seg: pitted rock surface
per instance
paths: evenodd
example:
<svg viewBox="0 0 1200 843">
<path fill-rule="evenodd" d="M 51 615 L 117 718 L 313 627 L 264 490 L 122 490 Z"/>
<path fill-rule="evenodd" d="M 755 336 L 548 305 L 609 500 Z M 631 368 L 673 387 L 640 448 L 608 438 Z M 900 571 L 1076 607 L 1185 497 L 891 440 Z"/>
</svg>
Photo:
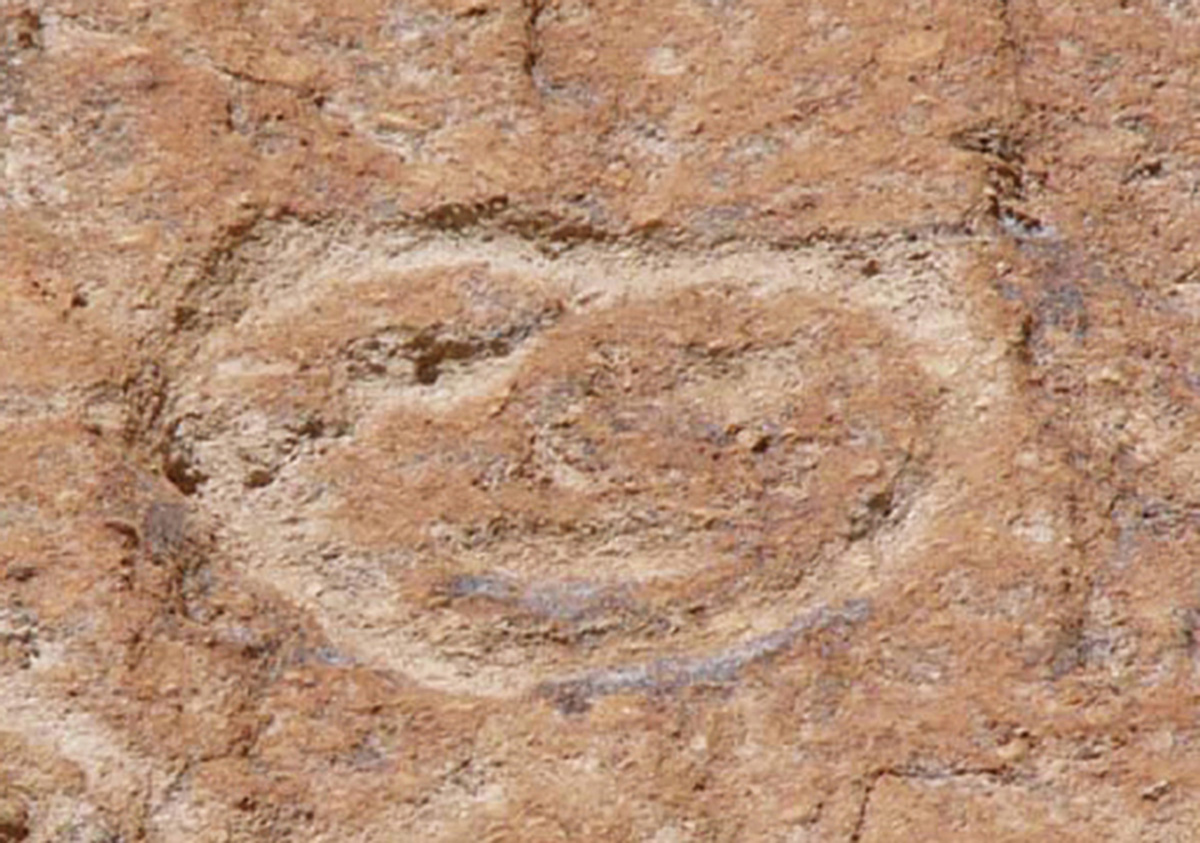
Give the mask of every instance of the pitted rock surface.
<svg viewBox="0 0 1200 843">
<path fill-rule="evenodd" d="M 1183 0 L 942 2 L 518 0 L 229 1 L 11 0 L 0 8 L 0 799 L 0 841 L 601 841 L 1190 840 L 1200 823 L 1197 733 L 1200 514 L 1199 133 L 1200 8 Z"/>
</svg>

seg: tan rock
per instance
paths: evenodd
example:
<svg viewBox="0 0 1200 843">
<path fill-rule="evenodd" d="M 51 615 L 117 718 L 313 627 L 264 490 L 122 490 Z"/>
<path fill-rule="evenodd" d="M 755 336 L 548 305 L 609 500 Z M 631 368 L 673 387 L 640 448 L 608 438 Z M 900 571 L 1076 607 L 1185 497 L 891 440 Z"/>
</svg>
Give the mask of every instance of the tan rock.
<svg viewBox="0 0 1200 843">
<path fill-rule="evenodd" d="M 8 839 L 283 840 L 1094 840 L 1189 839 L 1197 825 L 1193 714 L 1200 621 L 1195 443 L 1200 436 L 1194 94 L 1200 20 L 1181 2 L 964 4 L 429 0 L 289 3 L 102 0 L 29 0 L 0 8 L 0 794 L 0 836 Z"/>
<path fill-rule="evenodd" d="M 29 813 L 24 801 L 14 796 L 0 792 L 0 841 L 23 841 L 29 837 Z"/>
</svg>

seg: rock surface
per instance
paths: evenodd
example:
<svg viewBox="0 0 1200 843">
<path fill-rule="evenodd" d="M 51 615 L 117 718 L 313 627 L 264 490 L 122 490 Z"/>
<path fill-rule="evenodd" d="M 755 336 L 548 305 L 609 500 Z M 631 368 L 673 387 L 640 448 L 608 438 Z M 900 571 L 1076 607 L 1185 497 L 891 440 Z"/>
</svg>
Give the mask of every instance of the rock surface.
<svg viewBox="0 0 1200 843">
<path fill-rule="evenodd" d="M 1200 568 L 1200 248 L 1200 6 L 1191 0 L 933 2 L 866 0 L 362 0 L 5 0 L 0 24 L 0 839 L 40 841 L 606 841 L 1191 840 L 1200 824 Z"/>
</svg>

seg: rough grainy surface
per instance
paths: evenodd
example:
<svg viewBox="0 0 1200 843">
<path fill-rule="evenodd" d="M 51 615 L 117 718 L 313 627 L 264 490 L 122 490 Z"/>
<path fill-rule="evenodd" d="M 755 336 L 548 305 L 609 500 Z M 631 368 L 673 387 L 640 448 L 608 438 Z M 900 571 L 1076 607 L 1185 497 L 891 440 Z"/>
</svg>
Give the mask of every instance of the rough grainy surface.
<svg viewBox="0 0 1200 843">
<path fill-rule="evenodd" d="M 1200 827 L 1200 333 L 1200 7 L 1192 0 L 672 0 L 0 0 L 0 841 L 859 841 L 1191 841 Z"/>
</svg>

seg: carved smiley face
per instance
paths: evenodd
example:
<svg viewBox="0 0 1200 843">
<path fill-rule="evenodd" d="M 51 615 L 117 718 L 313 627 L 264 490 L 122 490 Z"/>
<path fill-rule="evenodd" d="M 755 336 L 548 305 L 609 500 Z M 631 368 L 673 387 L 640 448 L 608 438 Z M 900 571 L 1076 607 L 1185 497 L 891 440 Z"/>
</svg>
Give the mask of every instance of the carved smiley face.
<svg viewBox="0 0 1200 843">
<path fill-rule="evenodd" d="M 811 289 L 707 280 L 596 302 L 564 279 L 464 263 L 372 275 L 356 282 L 293 284 L 282 294 L 266 285 L 244 303 L 236 320 L 208 335 L 184 400 L 173 403 L 176 448 L 189 456 L 204 504 L 222 515 L 246 570 L 272 583 L 338 629 L 343 649 L 436 686 L 472 693 L 507 695 L 544 684 L 566 708 L 595 693 L 716 681 L 789 646 L 813 628 L 863 619 L 863 604 L 837 610 L 861 591 L 862 572 L 844 561 L 853 549 L 898 526 L 923 485 L 923 468 L 933 441 L 938 391 L 907 343 L 868 311 L 829 303 Z"/>
</svg>

